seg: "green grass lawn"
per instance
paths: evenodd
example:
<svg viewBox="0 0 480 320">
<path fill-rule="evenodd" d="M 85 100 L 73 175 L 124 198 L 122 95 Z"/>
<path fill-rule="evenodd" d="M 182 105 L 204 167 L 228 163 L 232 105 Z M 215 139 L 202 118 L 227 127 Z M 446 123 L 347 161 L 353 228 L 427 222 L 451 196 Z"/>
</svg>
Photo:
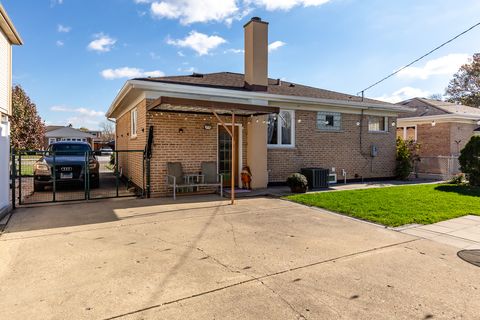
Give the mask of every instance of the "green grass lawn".
<svg viewBox="0 0 480 320">
<path fill-rule="evenodd" d="M 354 217 L 393 227 L 414 223 L 423 224 L 429 224 L 470 214 L 480 215 L 480 188 L 443 184 L 428 184 L 424 185 L 401 186 L 344 191 L 324 192 L 305 194 L 299 194 L 286 197 L 286 199 L 303 204 L 322 208 Z"/>
</svg>

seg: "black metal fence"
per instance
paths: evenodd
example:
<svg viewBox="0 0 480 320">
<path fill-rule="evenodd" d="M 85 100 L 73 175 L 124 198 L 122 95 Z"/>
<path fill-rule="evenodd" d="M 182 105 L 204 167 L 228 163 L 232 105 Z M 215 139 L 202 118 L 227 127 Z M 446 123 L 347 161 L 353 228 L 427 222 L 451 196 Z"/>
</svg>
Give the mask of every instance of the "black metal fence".
<svg viewBox="0 0 480 320">
<path fill-rule="evenodd" d="M 100 153 L 96 151 L 69 153 L 35 150 L 13 151 L 11 159 L 11 183 L 12 205 L 19 205 L 108 198 L 135 196 L 149 196 L 149 161 L 143 150 L 117 150 L 110 153 Z"/>
</svg>

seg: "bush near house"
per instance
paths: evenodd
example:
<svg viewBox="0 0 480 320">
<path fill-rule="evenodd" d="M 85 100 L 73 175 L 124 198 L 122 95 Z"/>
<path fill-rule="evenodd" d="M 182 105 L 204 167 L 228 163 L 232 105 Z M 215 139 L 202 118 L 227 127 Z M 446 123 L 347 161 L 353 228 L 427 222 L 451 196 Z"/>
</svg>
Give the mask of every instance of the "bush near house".
<svg viewBox="0 0 480 320">
<path fill-rule="evenodd" d="M 396 143 L 397 147 L 396 160 L 397 162 L 395 172 L 397 178 L 402 180 L 406 180 L 409 176 L 412 171 L 415 161 L 419 160 L 418 153 L 419 145 L 412 140 L 404 140 L 398 137 Z"/>
<path fill-rule="evenodd" d="M 288 177 L 286 182 L 287 184 L 290 188 L 293 193 L 304 193 L 306 192 L 308 187 L 308 183 L 307 178 L 303 175 L 299 173 L 293 173 Z"/>
<path fill-rule="evenodd" d="M 473 186 L 480 186 L 480 136 L 473 136 L 463 149 L 461 151 L 459 158 L 460 165 L 461 167 L 461 171 L 466 174 L 469 184 Z"/>
</svg>

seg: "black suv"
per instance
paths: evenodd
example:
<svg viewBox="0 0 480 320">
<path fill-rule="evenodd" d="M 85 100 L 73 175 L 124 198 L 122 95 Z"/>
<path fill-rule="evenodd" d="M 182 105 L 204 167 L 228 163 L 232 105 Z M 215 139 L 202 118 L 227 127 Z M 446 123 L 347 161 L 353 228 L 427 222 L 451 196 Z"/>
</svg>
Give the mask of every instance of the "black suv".
<svg viewBox="0 0 480 320">
<path fill-rule="evenodd" d="M 89 144 L 84 142 L 57 142 L 50 145 L 45 155 L 34 164 L 34 191 L 40 191 L 44 190 L 45 186 L 53 186 L 53 176 L 55 173 L 55 181 L 56 185 L 65 184 L 84 184 L 86 176 L 86 163 L 88 163 L 89 180 L 91 188 L 99 188 L 99 164 L 93 153 Z"/>
</svg>

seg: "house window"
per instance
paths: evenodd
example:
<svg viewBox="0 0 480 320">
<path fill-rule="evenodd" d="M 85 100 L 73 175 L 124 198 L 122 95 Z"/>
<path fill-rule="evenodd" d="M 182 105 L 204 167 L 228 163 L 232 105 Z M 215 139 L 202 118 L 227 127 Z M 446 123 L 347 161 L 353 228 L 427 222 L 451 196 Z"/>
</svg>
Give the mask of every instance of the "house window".
<svg viewBox="0 0 480 320">
<path fill-rule="evenodd" d="M 370 116 L 368 122 L 368 131 L 371 132 L 388 132 L 388 117 L 372 116 Z"/>
<path fill-rule="evenodd" d="M 416 141 L 417 139 L 417 128 L 415 124 L 414 126 L 398 127 L 397 128 L 397 137 L 399 137 L 405 140 L 409 140 Z"/>
<path fill-rule="evenodd" d="M 136 108 L 131 111 L 131 135 L 132 137 L 136 137 L 137 135 L 137 110 Z"/>
<path fill-rule="evenodd" d="M 49 145 L 56 142 L 58 140 L 55 138 L 49 138 Z"/>
<path fill-rule="evenodd" d="M 269 115 L 267 124 L 268 122 L 267 142 L 269 146 L 274 147 L 294 147 L 294 138 L 295 126 L 294 111 L 290 110 L 281 110 L 278 115 L 275 114 Z"/>
<path fill-rule="evenodd" d="M 317 129 L 321 130 L 332 131 L 340 130 L 341 128 L 341 113 L 333 112 L 317 112 Z"/>
</svg>

